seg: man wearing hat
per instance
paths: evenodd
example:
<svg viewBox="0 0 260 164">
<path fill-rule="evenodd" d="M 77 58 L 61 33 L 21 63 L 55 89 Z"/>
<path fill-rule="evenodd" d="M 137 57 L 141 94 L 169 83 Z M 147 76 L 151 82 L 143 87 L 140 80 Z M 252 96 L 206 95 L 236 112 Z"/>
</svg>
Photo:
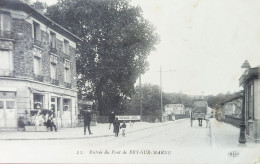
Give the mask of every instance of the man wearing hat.
<svg viewBox="0 0 260 164">
<path fill-rule="evenodd" d="M 91 112 L 88 108 L 88 110 L 85 111 L 85 109 L 83 113 L 84 117 L 84 135 L 86 135 L 86 127 L 88 127 L 88 131 L 90 136 L 92 134 L 90 129 L 91 117 Z"/>
</svg>

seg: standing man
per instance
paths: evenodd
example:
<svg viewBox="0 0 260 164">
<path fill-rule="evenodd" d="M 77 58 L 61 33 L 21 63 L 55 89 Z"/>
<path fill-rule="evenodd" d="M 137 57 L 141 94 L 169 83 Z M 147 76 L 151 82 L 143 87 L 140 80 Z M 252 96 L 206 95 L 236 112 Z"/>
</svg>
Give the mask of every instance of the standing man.
<svg viewBox="0 0 260 164">
<path fill-rule="evenodd" d="M 92 134 L 90 129 L 91 117 L 91 111 L 89 110 L 85 111 L 84 111 L 83 115 L 84 113 L 84 135 L 86 135 L 86 127 L 88 127 L 88 131 L 90 136 Z"/>
<path fill-rule="evenodd" d="M 109 116 L 109 130 L 111 128 L 111 124 L 113 124 L 115 120 L 115 116 L 114 111 L 112 111 Z"/>
</svg>

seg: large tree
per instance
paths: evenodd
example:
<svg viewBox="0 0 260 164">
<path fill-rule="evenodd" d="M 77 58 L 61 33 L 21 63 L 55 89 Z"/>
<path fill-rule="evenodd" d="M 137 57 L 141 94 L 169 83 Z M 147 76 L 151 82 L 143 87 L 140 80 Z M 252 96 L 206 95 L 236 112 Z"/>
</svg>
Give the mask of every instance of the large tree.
<svg viewBox="0 0 260 164">
<path fill-rule="evenodd" d="M 161 116 L 162 112 L 161 107 L 161 98 L 160 87 L 157 85 L 147 84 L 143 84 L 141 90 L 142 88 L 142 115 L 145 116 Z M 140 86 L 137 86 L 136 89 L 136 93 L 131 100 L 131 103 L 129 103 L 128 107 L 130 114 L 140 114 Z M 166 93 L 163 93 L 162 96 L 163 106 L 170 103 L 170 101 Z"/>
<path fill-rule="evenodd" d="M 131 6 L 128 0 L 79 0 L 75 1 L 69 0 L 59 0 L 57 4 L 48 7 L 46 14 L 47 16 L 67 29 L 82 38 L 83 42 L 79 44 L 78 53 L 80 54 L 77 61 L 78 85 L 80 95 L 86 95 L 87 97 L 97 101 L 97 107 L 101 115 L 106 115 L 111 110 L 118 110 L 123 102 L 134 93 L 134 85 L 139 75 L 144 73 L 148 69 L 147 57 L 151 51 L 155 49 L 155 45 L 158 41 L 158 37 L 152 24 L 143 18 L 141 7 Z"/>
</svg>

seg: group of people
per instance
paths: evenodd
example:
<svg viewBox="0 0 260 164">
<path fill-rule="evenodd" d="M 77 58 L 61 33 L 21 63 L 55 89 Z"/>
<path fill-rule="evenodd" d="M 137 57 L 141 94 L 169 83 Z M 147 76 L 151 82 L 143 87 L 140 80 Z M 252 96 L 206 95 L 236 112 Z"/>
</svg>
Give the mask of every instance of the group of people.
<svg viewBox="0 0 260 164">
<path fill-rule="evenodd" d="M 114 111 L 112 111 L 109 116 L 109 128 L 110 130 L 112 123 L 113 125 L 113 132 L 115 133 L 115 137 L 119 137 L 118 136 L 120 129 L 122 129 L 122 136 L 125 137 L 126 129 L 126 124 L 124 120 L 122 124 L 120 127 L 120 122 L 117 117 L 115 117 Z"/>
<path fill-rule="evenodd" d="M 53 113 L 49 115 L 50 114 L 43 115 L 41 114 L 41 110 L 39 110 L 36 115 L 35 118 L 35 125 L 40 126 L 45 125 L 48 129 L 49 127 L 51 131 L 53 131 L 53 127 L 54 129 L 57 133 L 57 128 L 55 122 L 53 120 Z"/>
<path fill-rule="evenodd" d="M 118 137 L 118 135 L 120 131 L 121 128 L 122 130 L 122 136 L 125 137 L 126 131 L 126 124 L 125 120 L 120 126 L 120 122 L 117 117 L 115 117 L 114 111 L 112 111 L 109 116 L 109 129 L 111 129 L 111 125 L 113 125 L 113 132 L 115 133 L 115 137 Z M 90 129 L 91 117 L 91 111 L 89 110 L 83 110 L 83 113 L 82 113 L 84 117 L 84 135 L 86 135 L 86 129 L 88 129 L 89 135 L 94 134 L 90 132 L 92 131 Z"/>
</svg>

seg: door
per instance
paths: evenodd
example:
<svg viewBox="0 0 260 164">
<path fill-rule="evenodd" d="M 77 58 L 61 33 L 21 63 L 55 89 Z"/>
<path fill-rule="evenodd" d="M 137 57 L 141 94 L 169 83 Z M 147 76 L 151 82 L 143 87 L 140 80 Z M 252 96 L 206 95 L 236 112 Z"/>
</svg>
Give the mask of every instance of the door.
<svg viewBox="0 0 260 164">
<path fill-rule="evenodd" d="M 7 128 L 12 128 L 17 127 L 16 112 L 16 105 L 15 100 L 10 100 L 6 99 L 8 100 L 0 100 L 0 127 Z"/>
<path fill-rule="evenodd" d="M 51 109 L 53 113 L 53 118 L 54 118 L 58 117 L 56 116 L 57 108 L 57 98 L 55 97 L 51 97 Z"/>
</svg>

